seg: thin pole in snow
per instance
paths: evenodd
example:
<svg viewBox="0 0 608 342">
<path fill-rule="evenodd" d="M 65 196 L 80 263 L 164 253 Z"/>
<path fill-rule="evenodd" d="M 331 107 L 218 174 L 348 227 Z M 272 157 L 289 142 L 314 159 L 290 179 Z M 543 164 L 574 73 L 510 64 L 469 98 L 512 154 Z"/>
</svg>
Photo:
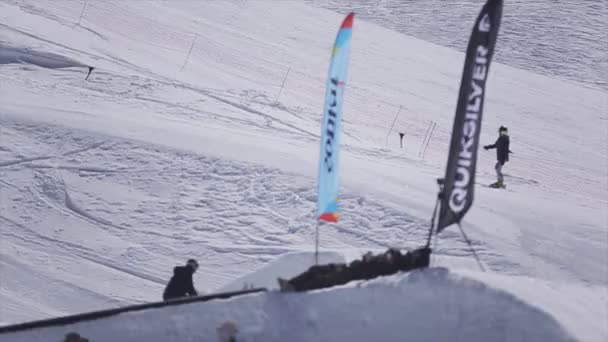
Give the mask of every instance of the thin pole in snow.
<svg viewBox="0 0 608 342">
<path fill-rule="evenodd" d="M 442 196 L 443 188 L 443 179 L 437 179 L 437 183 L 439 187 L 439 190 L 438 195 L 436 201 L 435 207 L 434 207 L 431 219 L 428 237 L 427 238 L 426 247 L 430 247 L 431 240 L 436 224 L 436 219 L 440 201 L 441 201 L 443 194 Z"/>
<path fill-rule="evenodd" d="M 280 88 L 279 92 L 276 97 L 275 99 L 275 103 L 279 101 L 278 100 L 282 92 L 288 76 L 290 72 L 291 68 L 289 67 L 286 73 Z"/>
<path fill-rule="evenodd" d="M 196 40 L 197 40 L 198 36 L 198 34 L 195 34 L 195 36 L 192 41 L 188 54 L 181 68 L 180 67 L 180 71 L 182 71 L 186 65 L 188 61 L 192 51 L 194 45 Z"/>
<path fill-rule="evenodd" d="M 426 247 L 429 247 L 430 245 L 432 236 L 434 231 L 436 214 L 437 214 L 439 202 L 440 201 L 439 197 L 436 201 L 436 203 L 431 219 L 429 233 L 427 238 Z"/>
<path fill-rule="evenodd" d="M 400 105 L 396 115 L 390 127 L 389 132 L 388 131 L 385 141 L 386 139 L 385 145 L 388 146 L 388 137 L 390 136 L 390 132 L 391 133 L 395 123 L 397 120 L 401 110 L 402 110 L 402 105 Z"/>
<path fill-rule="evenodd" d="M 319 263 L 319 230 L 320 222 L 321 221 L 317 220 L 315 236 L 315 265 L 318 265 Z"/>
<path fill-rule="evenodd" d="M 431 129 L 430 130 L 428 134 L 428 138 L 427 138 L 425 143 L 420 157 L 423 159 L 424 159 L 426 152 L 427 149 L 431 139 L 432 135 L 434 132 L 436 126 L 436 122 L 432 121 Z"/>
<path fill-rule="evenodd" d="M 85 12 L 85 10 L 88 4 L 88 0 L 86 0 L 84 4 L 77 24 L 79 27 L 81 23 L 81 20 Z"/>
<path fill-rule="evenodd" d="M 425 145 L 433 124 L 433 123 L 432 119 L 429 123 L 429 125 L 426 130 L 424 138 L 420 148 L 418 156 L 421 157 L 422 157 L 423 150 L 425 146 Z"/>
</svg>

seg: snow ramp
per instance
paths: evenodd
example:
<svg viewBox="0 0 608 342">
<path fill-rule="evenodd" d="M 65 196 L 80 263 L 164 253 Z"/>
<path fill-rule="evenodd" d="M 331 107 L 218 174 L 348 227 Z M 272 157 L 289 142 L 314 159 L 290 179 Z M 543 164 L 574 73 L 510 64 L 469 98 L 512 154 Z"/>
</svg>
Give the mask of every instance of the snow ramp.
<svg viewBox="0 0 608 342">
<path fill-rule="evenodd" d="M 53 69 L 79 67 L 83 67 L 89 70 L 87 77 L 88 78 L 94 67 L 81 63 L 71 58 L 61 55 L 53 53 L 41 51 L 37 51 L 29 48 L 20 48 L 0 45 L 0 64 L 29 64 L 41 67 Z"/>
<path fill-rule="evenodd" d="M 306 293 L 282 293 L 274 291 L 250 294 L 200 303 L 192 302 L 137 311 L 126 312 L 93 320 L 85 319 L 68 324 L 41 327 L 2 333 L 0 339 L 6 342 L 29 341 L 61 341 L 68 332 L 76 332 L 92 341 L 217 341 L 217 328 L 227 320 L 235 321 L 239 329 L 237 341 L 507 341 L 576 341 L 553 317 L 542 310 L 523 301 L 512 294 L 488 285 L 482 281 L 442 268 L 430 268 L 409 273 L 380 278 L 369 282 L 352 282 L 344 286 Z"/>
<path fill-rule="evenodd" d="M 278 289 L 277 277 L 281 277 L 287 279 L 291 278 L 307 270 L 315 261 L 315 257 L 314 253 L 303 251 L 295 252 L 286 253 L 276 258 L 262 267 L 239 278 L 221 287 L 216 291 L 223 292 L 229 292 L 238 291 L 247 288 L 257 288 Z M 336 263 L 345 263 L 345 256 L 340 253 L 329 251 L 319 252 L 319 264 Z"/>
</svg>

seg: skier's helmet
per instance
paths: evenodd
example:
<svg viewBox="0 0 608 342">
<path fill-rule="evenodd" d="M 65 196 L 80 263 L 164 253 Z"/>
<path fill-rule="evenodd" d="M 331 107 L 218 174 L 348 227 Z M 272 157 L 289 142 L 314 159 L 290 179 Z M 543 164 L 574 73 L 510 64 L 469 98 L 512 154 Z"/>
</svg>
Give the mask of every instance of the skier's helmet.
<svg viewBox="0 0 608 342">
<path fill-rule="evenodd" d="M 508 128 L 504 126 L 500 126 L 499 130 L 497 131 L 500 133 L 509 131 L 506 129 Z"/>
<path fill-rule="evenodd" d="M 189 259 L 186 265 L 192 267 L 195 272 L 198 268 L 198 262 L 194 259 Z"/>
</svg>

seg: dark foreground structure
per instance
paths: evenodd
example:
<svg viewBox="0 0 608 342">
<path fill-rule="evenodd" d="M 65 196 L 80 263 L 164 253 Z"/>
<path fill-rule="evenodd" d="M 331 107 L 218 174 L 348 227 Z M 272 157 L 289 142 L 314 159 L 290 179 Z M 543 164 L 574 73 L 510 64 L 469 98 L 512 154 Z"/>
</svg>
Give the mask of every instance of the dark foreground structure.
<svg viewBox="0 0 608 342">
<path fill-rule="evenodd" d="M 429 266 L 431 250 L 429 247 L 422 247 L 403 254 L 398 249 L 390 248 L 384 253 L 377 255 L 372 255 L 371 252 L 366 254 L 360 259 L 355 260 L 348 264 L 340 263 L 335 263 L 324 265 L 315 265 L 311 267 L 303 273 L 291 279 L 287 280 L 279 278 L 279 284 L 282 291 L 304 291 L 325 288 L 338 285 L 342 285 L 354 280 L 366 280 L 382 276 L 394 274 L 401 271 L 408 271 Z"/>
</svg>

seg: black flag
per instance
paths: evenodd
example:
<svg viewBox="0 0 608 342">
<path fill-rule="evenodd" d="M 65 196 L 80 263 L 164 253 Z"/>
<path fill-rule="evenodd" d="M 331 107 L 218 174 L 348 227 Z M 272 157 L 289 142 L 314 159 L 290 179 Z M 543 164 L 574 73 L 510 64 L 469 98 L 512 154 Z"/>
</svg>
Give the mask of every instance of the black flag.
<svg viewBox="0 0 608 342">
<path fill-rule="evenodd" d="M 461 220 L 473 203 L 477 155 L 483 110 L 486 82 L 498 32 L 501 19 L 503 0 L 488 0 L 482 9 L 475 23 L 468 45 L 453 128 L 447 167 L 440 199 L 441 204 L 437 229 L 437 233 L 446 227 Z"/>
</svg>

